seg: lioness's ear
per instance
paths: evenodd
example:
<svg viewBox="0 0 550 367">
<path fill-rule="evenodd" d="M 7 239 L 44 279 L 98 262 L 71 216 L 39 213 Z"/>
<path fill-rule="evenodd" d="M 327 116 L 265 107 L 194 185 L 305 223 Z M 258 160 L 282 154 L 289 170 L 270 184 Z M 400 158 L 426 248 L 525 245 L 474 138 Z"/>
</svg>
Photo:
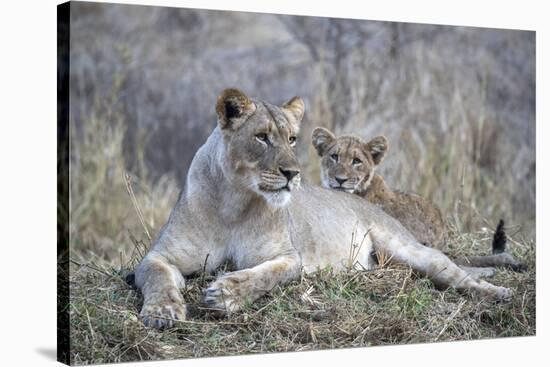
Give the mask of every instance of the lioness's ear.
<svg viewBox="0 0 550 367">
<path fill-rule="evenodd" d="M 300 123 L 303 118 L 304 114 L 305 106 L 304 102 L 301 97 L 295 96 L 288 101 L 283 104 L 282 107 L 291 113 L 294 118 L 296 123 Z"/>
<path fill-rule="evenodd" d="M 223 90 L 217 99 L 216 110 L 219 124 L 222 129 L 229 128 L 235 129 L 251 115 L 255 110 L 255 105 L 243 92 L 235 88 L 229 88 L 224 90 Z"/>
<path fill-rule="evenodd" d="M 386 137 L 382 136 L 379 136 L 374 138 L 367 143 L 366 144 L 366 148 L 372 156 L 375 165 L 379 165 L 382 161 L 387 153 L 388 147 L 388 141 Z"/>
<path fill-rule="evenodd" d="M 313 130 L 312 135 L 312 143 L 316 150 L 318 155 L 322 157 L 335 141 L 336 139 L 335 135 L 327 129 L 322 127 L 318 127 Z"/>
</svg>

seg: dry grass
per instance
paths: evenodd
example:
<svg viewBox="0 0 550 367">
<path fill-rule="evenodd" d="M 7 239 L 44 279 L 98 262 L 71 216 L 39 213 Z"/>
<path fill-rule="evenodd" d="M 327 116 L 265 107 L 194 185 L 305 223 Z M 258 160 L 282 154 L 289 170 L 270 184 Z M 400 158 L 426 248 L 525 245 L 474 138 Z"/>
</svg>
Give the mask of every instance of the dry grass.
<svg viewBox="0 0 550 367">
<path fill-rule="evenodd" d="M 175 201 L 175 185 L 161 180 L 157 182 L 131 181 L 130 190 L 124 177 L 126 163 L 119 153 L 106 161 L 103 154 L 92 155 L 99 141 L 116 151 L 120 144 L 116 128 L 109 127 L 109 132 L 101 131 L 106 125 L 92 123 L 83 126 L 83 132 L 91 137 L 77 145 L 72 157 L 82 160 L 72 166 L 71 194 L 83 208 L 71 222 L 70 304 L 71 363 L 83 364 L 275 352 L 489 338 L 535 334 L 535 247 L 533 242 L 514 235 L 509 242 L 510 251 L 529 265 L 529 272 L 519 274 L 500 269 L 493 281 L 512 288 L 517 294 L 511 303 L 491 304 L 457 294 L 454 290 L 440 291 L 435 289 L 429 280 L 416 276 L 408 267 L 392 265 L 371 271 L 353 271 L 337 274 L 325 269 L 273 290 L 270 294 L 247 306 L 243 311 L 220 319 L 201 306 L 202 289 L 214 279 L 214 275 L 200 274 L 188 280 L 184 295 L 190 307 L 190 318 L 173 329 L 161 332 L 144 327 L 137 318 L 142 302 L 141 294 L 124 283 L 124 275 L 134 267 L 150 244 L 149 233 L 155 234 L 165 217 Z M 448 222 L 451 234 L 446 251 L 457 256 L 486 253 L 490 246 L 492 227 L 473 233 L 463 233 L 455 221 Z M 85 165 L 89 168 L 81 171 L 75 170 Z M 140 208 L 141 216 L 136 213 L 136 205 Z M 85 196 L 94 198 L 84 203 Z M 116 228 L 117 223 L 125 229 Z"/>
<path fill-rule="evenodd" d="M 184 178 L 195 151 L 215 126 L 214 101 L 221 90 L 229 86 L 238 87 L 251 95 L 277 104 L 297 94 L 306 101 L 306 113 L 297 148 L 305 176 L 314 182 L 319 179 L 317 158 L 310 143 L 311 130 L 316 126 L 332 127 L 337 133 L 356 133 L 367 139 L 383 133 L 390 139 L 390 151 L 380 170 L 393 188 L 412 191 L 434 200 L 449 216 L 460 216 L 461 230 L 474 230 L 480 226 L 476 212 L 494 221 L 502 217 L 510 224 L 520 225 L 525 235 L 535 237 L 535 38 L 533 32 L 320 18 L 107 4 L 75 3 L 71 34 L 71 115 L 77 128 L 90 123 L 90 116 L 98 116 L 98 102 L 110 98 L 123 121 L 123 149 L 127 169 L 146 184 L 161 177 Z M 122 242 L 110 235 L 101 236 L 101 252 Z M 117 174 L 106 184 L 124 185 Z M 102 159 L 96 146 L 91 159 Z M 171 206 L 159 203 L 158 213 Z M 120 228 L 120 220 L 105 219 Z M 115 82 L 118 86 L 115 94 L 110 89 Z M 101 123 L 115 123 L 108 119 Z"/>
<path fill-rule="evenodd" d="M 136 319 L 142 303 L 142 296 L 123 281 L 124 275 L 134 267 L 150 244 L 149 236 L 157 231 L 175 201 L 175 185 L 169 181 L 132 181 L 129 189 L 124 177 L 126 164 L 119 152 L 106 161 L 103 154 L 94 155 L 92 147 L 101 142 L 114 150 L 120 142 L 116 127 L 106 133 L 101 131 L 103 125 L 91 123 L 82 127 L 85 135 L 90 128 L 97 133 L 77 145 L 72 157 L 82 160 L 72 166 L 71 194 L 83 208 L 71 220 L 70 311 L 71 357 L 72 364 L 83 364 L 275 352 L 488 338 L 529 335 L 535 335 L 535 247 L 533 242 L 513 235 L 508 245 L 513 254 L 528 264 L 529 271 L 521 274 L 499 269 L 493 282 L 513 288 L 516 295 L 511 303 L 490 304 L 457 294 L 454 290 L 440 291 L 435 289 L 428 279 L 417 277 L 408 267 L 391 265 L 372 271 L 352 271 L 335 275 L 328 268 L 276 289 L 238 313 L 218 319 L 201 306 L 202 289 L 216 276 L 207 274 L 199 274 L 188 281 L 184 294 L 190 306 L 190 318 L 173 329 L 161 332 L 146 328 Z M 449 220 L 451 238 L 445 251 L 455 255 L 464 255 L 486 253 L 490 245 L 492 226 L 476 233 L 463 233 L 455 221 Z M 141 218 L 136 213 L 136 204 L 140 208 Z M 85 170 L 77 171 L 85 164 L 89 165 Z M 73 204 L 72 211 L 81 207 Z"/>
<path fill-rule="evenodd" d="M 128 172 L 129 163 L 123 152 L 125 131 L 128 125 L 126 118 L 117 99 L 125 74 L 117 74 L 107 97 L 101 101 L 96 101 L 94 111 L 80 126 L 71 121 L 70 178 L 70 246 L 78 260 L 86 262 L 91 259 L 107 262 L 126 262 L 133 257 L 132 236 L 146 236 L 150 243 L 151 234 L 165 222 L 179 192 L 177 181 L 172 175 L 166 174 L 152 181 L 148 170 L 143 163 L 143 156 L 138 154 L 136 172 Z M 128 197 L 129 182 L 135 200 L 139 202 L 141 217 L 136 216 L 135 207 Z"/>
<path fill-rule="evenodd" d="M 532 33 L 444 27 L 304 18 L 118 5 L 75 3 L 71 29 L 70 264 L 71 363 L 79 364 L 303 350 L 535 335 L 535 270 L 534 37 Z M 405 266 L 386 266 L 381 269 L 333 274 L 328 268 L 281 287 L 236 314 L 218 319 L 201 307 L 201 291 L 215 276 L 202 274 L 190 279 L 184 292 L 191 311 L 190 320 L 162 333 L 145 327 L 136 319 L 142 302 L 141 295 L 126 285 L 122 276 L 133 268 L 169 215 L 194 152 L 214 126 L 213 100 L 222 88 L 236 85 L 250 94 L 276 103 L 298 94 L 306 99 L 307 111 L 297 151 L 309 180 L 318 181 L 318 162 L 308 139 L 314 125 L 330 126 L 338 133 L 358 133 L 367 138 L 380 134 L 388 135 L 392 148 L 380 171 L 394 188 L 414 191 L 432 199 L 445 211 L 451 236 L 445 251 L 455 256 L 488 253 L 491 230 L 501 216 L 508 222 L 509 250 L 530 267 L 526 274 L 499 270 L 492 282 L 512 288 L 517 293 L 510 303 L 490 304 L 457 294 L 454 290 L 438 291 L 427 279 L 418 277 Z M 128 196 L 127 174 L 131 182 L 132 198 Z M 397 35 L 398 44 L 392 46 L 391 35 Z M 142 212 L 136 216 L 136 203 Z"/>
<path fill-rule="evenodd" d="M 416 276 L 407 266 L 393 265 L 370 271 L 352 271 L 345 273 L 333 273 L 329 268 L 305 276 L 287 285 L 278 287 L 255 303 L 247 305 L 243 311 L 221 318 L 210 314 L 201 304 L 202 289 L 216 276 L 201 273 L 190 279 L 183 293 L 190 307 L 190 318 L 173 329 L 160 332 L 143 326 L 137 318 L 142 302 L 142 296 L 122 280 L 130 265 L 118 267 L 71 264 L 71 363 L 82 364 L 277 352 L 313 350 L 336 348 L 476 339 L 516 336 L 535 335 L 535 253 L 533 243 L 511 243 L 511 251 L 528 264 L 529 270 L 523 274 L 500 269 L 492 281 L 512 288 L 516 294 L 511 302 L 498 304 L 482 302 L 469 296 L 460 295 L 454 290 L 441 291 L 434 288 L 428 279 Z M 453 254 L 484 253 L 490 245 L 490 236 L 488 232 L 453 236 L 450 242 Z"/>
</svg>

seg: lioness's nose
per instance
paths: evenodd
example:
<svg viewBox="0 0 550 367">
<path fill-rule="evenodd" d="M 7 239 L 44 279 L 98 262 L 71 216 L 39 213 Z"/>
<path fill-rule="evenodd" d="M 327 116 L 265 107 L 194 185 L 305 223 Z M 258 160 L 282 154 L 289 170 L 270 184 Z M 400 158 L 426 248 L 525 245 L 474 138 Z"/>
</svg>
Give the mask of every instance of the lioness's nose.
<svg viewBox="0 0 550 367">
<path fill-rule="evenodd" d="M 348 178 L 335 177 L 335 180 L 341 185 L 348 180 L 346 179 Z"/>
<path fill-rule="evenodd" d="M 286 177 L 288 181 L 291 181 L 294 177 L 300 173 L 298 170 L 289 170 L 281 168 L 279 168 L 280 172 Z"/>
</svg>

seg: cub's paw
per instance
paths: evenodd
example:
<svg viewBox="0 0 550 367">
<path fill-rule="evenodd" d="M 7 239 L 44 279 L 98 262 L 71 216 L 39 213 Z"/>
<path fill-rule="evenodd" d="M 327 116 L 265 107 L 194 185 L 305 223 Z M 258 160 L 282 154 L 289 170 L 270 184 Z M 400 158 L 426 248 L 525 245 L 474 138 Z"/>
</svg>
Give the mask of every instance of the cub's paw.
<svg viewBox="0 0 550 367">
<path fill-rule="evenodd" d="M 173 327 L 176 322 L 180 320 L 182 321 L 186 319 L 187 310 L 184 303 L 183 305 L 180 294 L 179 299 L 174 300 L 173 297 L 160 297 L 145 303 L 144 304 L 140 313 L 139 317 L 145 326 L 152 327 L 159 329 Z"/>
<path fill-rule="evenodd" d="M 204 302 L 207 307 L 222 312 L 233 312 L 239 310 L 244 303 L 244 298 L 247 293 L 246 284 L 248 280 L 248 275 L 244 272 L 236 272 L 234 273 L 230 273 L 219 278 L 211 284 L 204 292 Z"/>
</svg>

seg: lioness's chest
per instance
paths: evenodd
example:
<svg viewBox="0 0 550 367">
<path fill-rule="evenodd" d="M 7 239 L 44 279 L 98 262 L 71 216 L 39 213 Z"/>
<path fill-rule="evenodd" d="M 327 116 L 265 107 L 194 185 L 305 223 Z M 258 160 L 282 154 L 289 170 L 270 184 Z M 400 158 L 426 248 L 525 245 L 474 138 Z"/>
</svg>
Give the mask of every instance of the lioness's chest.
<svg viewBox="0 0 550 367">
<path fill-rule="evenodd" d="M 272 259 L 284 253 L 294 250 L 291 243 L 288 228 L 278 221 L 265 223 L 259 223 L 256 221 L 251 221 L 232 228 L 229 235 L 226 240 L 225 246 L 227 250 L 227 258 L 233 262 L 237 268 L 241 269 L 251 267 Z"/>
</svg>

